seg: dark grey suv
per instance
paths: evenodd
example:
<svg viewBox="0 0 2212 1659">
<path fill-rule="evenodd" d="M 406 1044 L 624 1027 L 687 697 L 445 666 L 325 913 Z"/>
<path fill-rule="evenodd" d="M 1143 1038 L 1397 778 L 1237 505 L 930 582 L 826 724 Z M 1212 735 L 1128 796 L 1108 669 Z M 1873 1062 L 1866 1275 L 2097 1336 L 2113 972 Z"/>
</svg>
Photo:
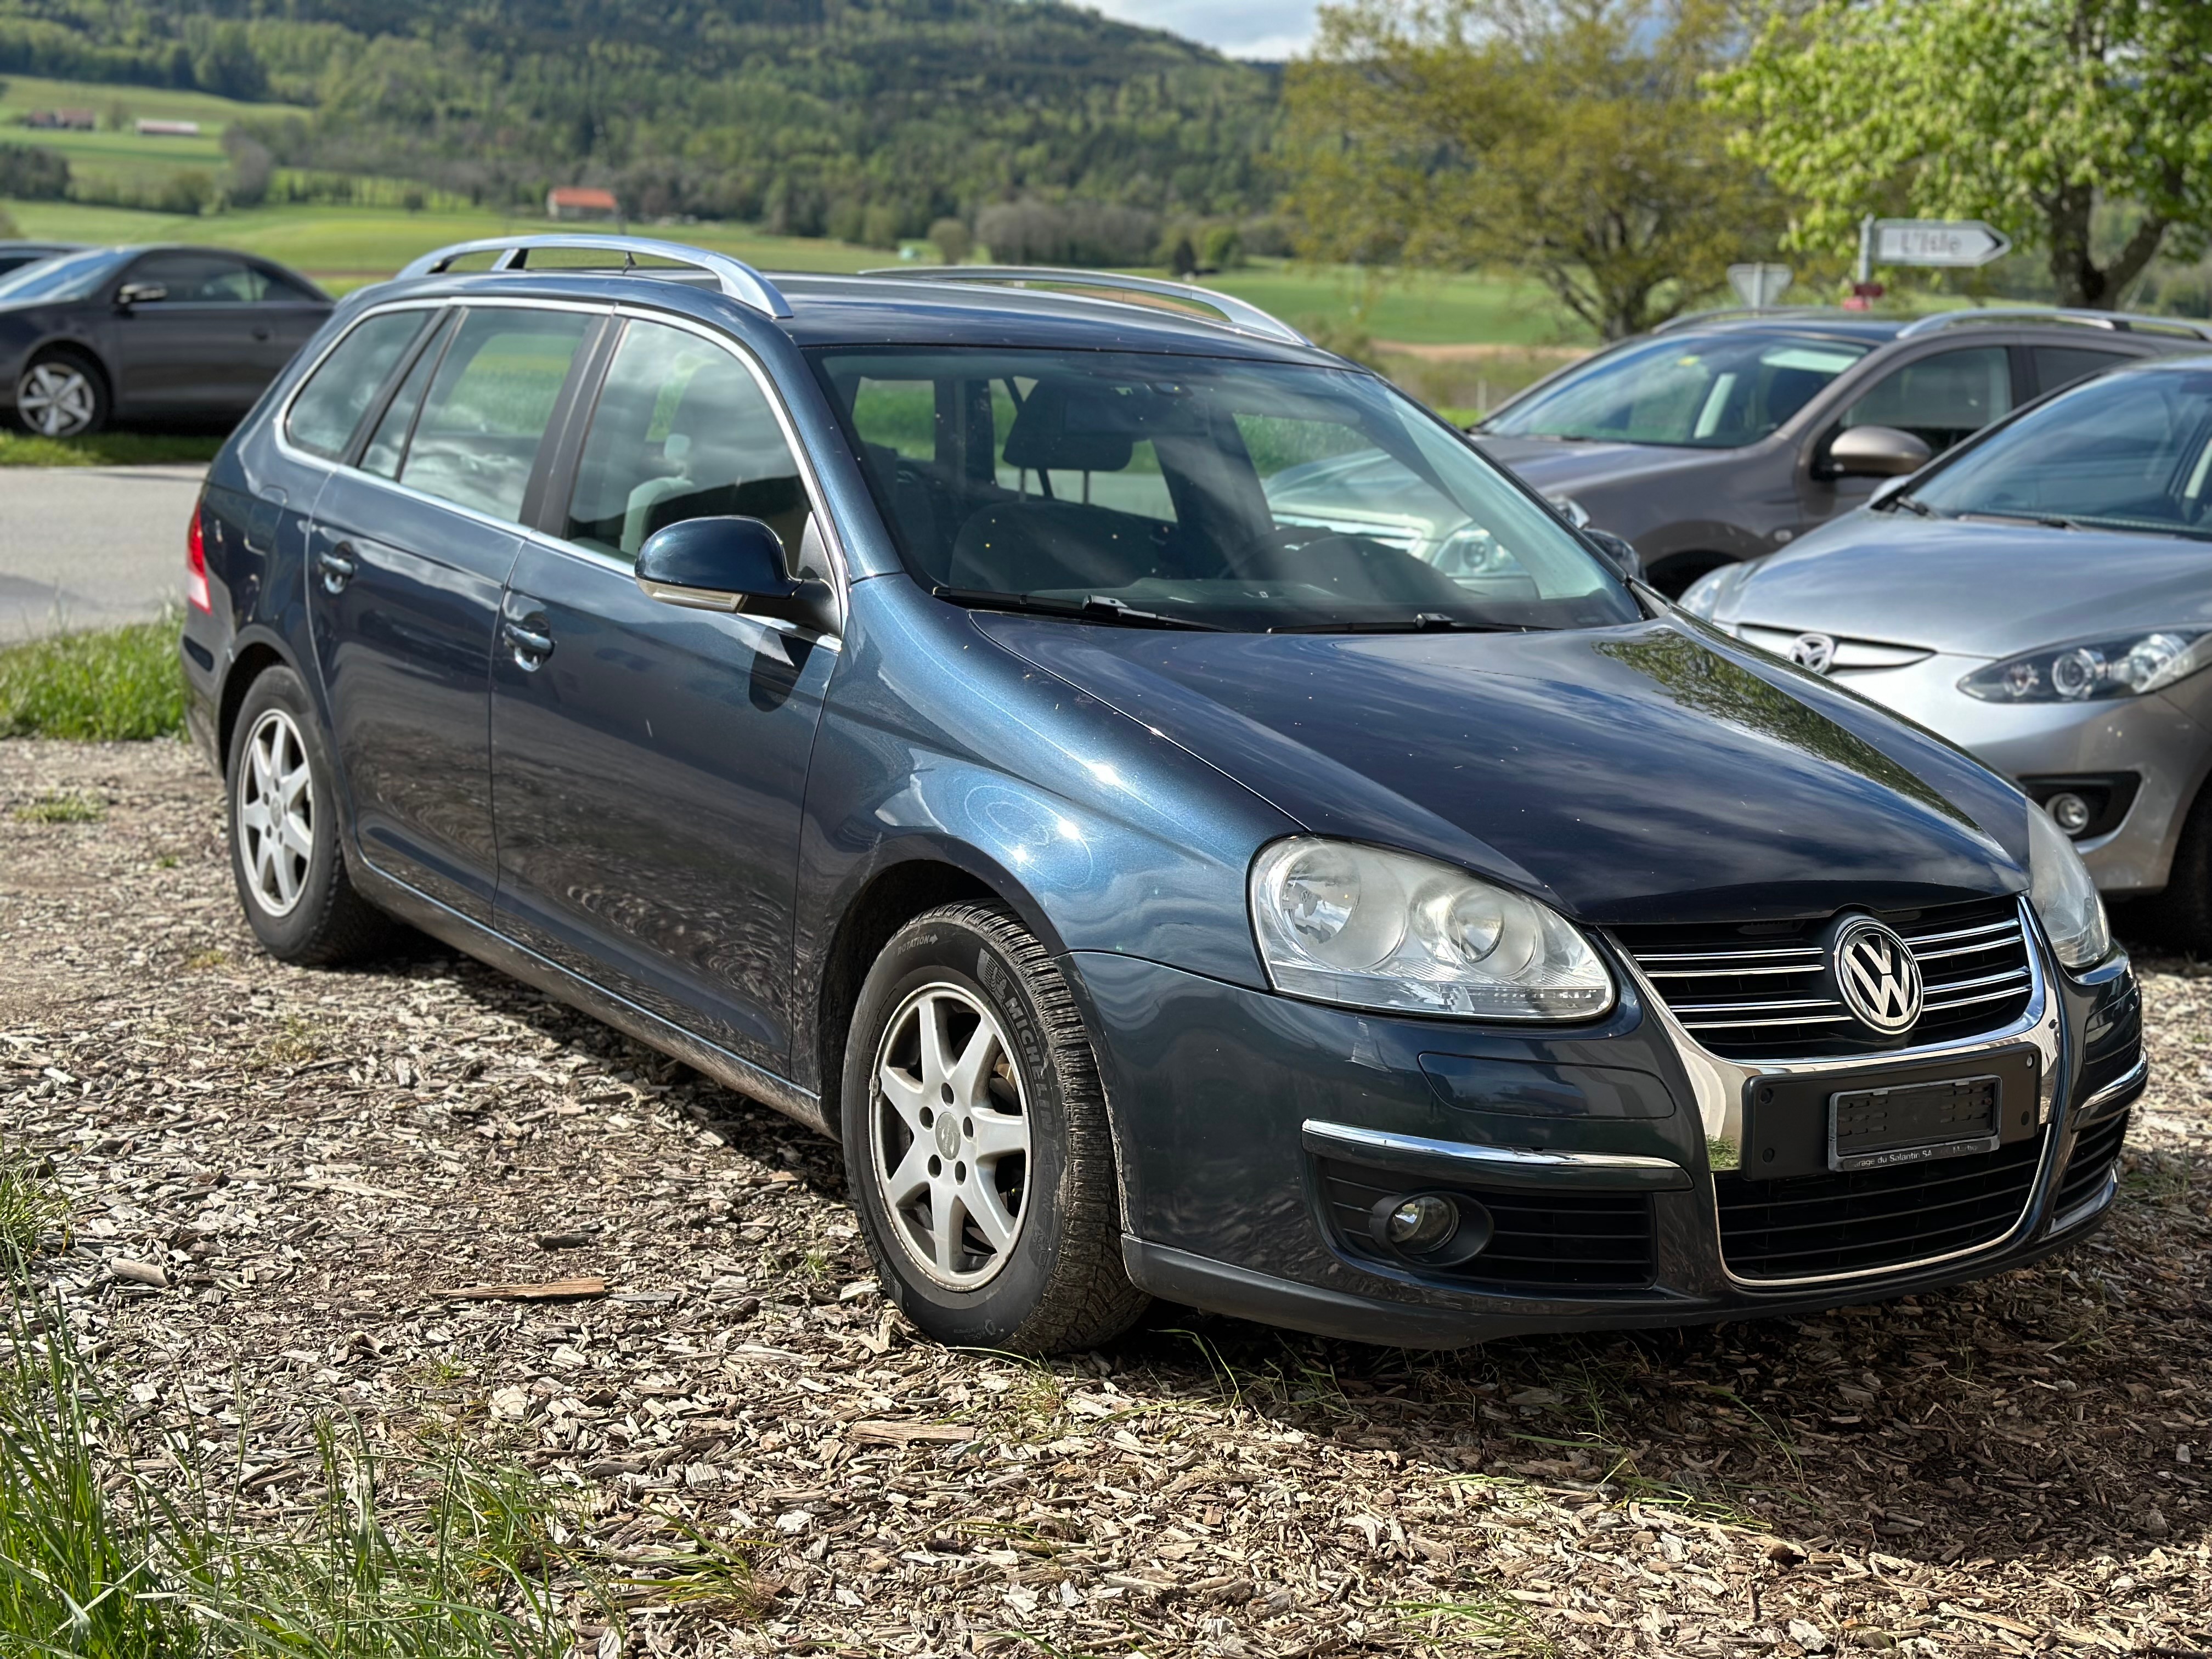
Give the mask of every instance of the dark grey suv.
<svg viewBox="0 0 2212 1659">
<path fill-rule="evenodd" d="M 1711 568 L 1761 556 L 1865 501 L 1882 478 L 1911 473 L 1936 454 L 2031 398 L 2131 358 L 2207 349 L 2212 328 L 2182 319 L 2083 312 L 1977 309 L 1904 320 L 1872 319 L 1833 310 L 1704 314 L 1616 345 L 1533 386 L 1474 429 L 1478 445 L 1577 518 L 1632 542 L 1654 586 L 1674 596 Z"/>
</svg>

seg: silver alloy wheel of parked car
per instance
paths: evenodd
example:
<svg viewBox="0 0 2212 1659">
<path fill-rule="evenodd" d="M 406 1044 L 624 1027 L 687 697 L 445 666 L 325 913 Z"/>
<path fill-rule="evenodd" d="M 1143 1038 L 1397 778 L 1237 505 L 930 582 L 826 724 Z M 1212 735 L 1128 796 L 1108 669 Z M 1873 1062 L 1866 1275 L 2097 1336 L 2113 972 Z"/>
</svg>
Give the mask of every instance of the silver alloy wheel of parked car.
<svg viewBox="0 0 2212 1659">
<path fill-rule="evenodd" d="M 287 915 L 297 905 L 305 885 L 313 852 L 314 823 L 311 767 L 301 736 L 289 714 L 273 708 L 264 713 L 247 739 L 245 764 L 238 769 L 236 815 L 249 892 L 254 902 L 272 916 Z"/>
<path fill-rule="evenodd" d="M 33 364 L 23 375 L 17 388 L 16 408 L 19 417 L 35 434 L 55 438 L 75 436 L 88 429 L 94 422 L 100 398 L 88 370 L 74 363 L 51 359 Z"/>
<path fill-rule="evenodd" d="M 1008 1261 L 1021 1230 L 1031 1148 L 1028 1102 L 1005 1030 L 991 1010 L 965 989 L 941 981 L 916 989 L 888 1022 L 878 1055 L 874 1173 L 896 1236 L 915 1264 L 938 1284 L 967 1291 L 988 1283 Z"/>
</svg>

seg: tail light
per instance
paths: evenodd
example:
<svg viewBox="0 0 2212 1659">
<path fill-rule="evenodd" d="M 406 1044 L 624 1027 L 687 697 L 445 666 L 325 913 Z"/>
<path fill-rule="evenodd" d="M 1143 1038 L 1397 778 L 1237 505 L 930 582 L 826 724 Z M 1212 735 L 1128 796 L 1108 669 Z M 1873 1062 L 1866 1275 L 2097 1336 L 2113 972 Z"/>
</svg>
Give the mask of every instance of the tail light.
<svg viewBox="0 0 2212 1659">
<path fill-rule="evenodd" d="M 197 499 L 191 515 L 187 540 L 187 567 L 185 582 L 185 597 L 191 608 L 203 612 L 211 612 L 211 597 L 206 562 L 203 517 L 203 501 Z"/>
</svg>

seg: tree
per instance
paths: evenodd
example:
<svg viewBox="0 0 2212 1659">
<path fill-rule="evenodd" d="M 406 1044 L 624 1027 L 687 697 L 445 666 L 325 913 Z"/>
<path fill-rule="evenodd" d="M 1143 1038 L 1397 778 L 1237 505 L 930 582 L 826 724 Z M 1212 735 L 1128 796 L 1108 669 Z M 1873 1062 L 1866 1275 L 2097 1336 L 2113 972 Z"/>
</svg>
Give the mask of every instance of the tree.
<svg viewBox="0 0 2212 1659">
<path fill-rule="evenodd" d="M 1606 338 L 1644 331 L 1721 284 L 1727 264 L 1768 246 L 1773 210 L 1753 170 L 1729 151 L 1727 125 L 1702 94 L 1703 76 L 1719 63 L 1731 36 L 1723 0 L 1352 0 L 1324 8 L 1314 55 L 1291 66 L 1285 85 L 1285 156 L 1295 179 L 1290 205 L 1307 223 L 1307 252 L 1333 260 L 1458 270 L 1492 265 L 1529 273 Z"/>
<path fill-rule="evenodd" d="M 961 264 L 967 258 L 973 249 L 974 239 L 966 223 L 958 218 L 948 216 L 937 219 L 929 227 L 927 240 L 937 248 L 943 264 L 950 265 Z"/>
<path fill-rule="evenodd" d="M 2045 249 L 2060 304 L 2110 309 L 2162 248 L 2195 258 L 2212 228 L 2212 7 L 2201 0 L 1821 0 L 1771 15 L 1741 65 L 1716 78 L 1720 100 L 1746 123 L 1735 148 L 1759 162 L 1796 202 L 1790 245 L 1829 252 L 1855 246 L 1861 216 L 1893 207 L 1930 216 L 1977 216 Z M 2137 204 L 2142 214 L 2118 252 L 2102 263 L 2091 239 L 2093 213 L 2100 198 Z"/>
</svg>

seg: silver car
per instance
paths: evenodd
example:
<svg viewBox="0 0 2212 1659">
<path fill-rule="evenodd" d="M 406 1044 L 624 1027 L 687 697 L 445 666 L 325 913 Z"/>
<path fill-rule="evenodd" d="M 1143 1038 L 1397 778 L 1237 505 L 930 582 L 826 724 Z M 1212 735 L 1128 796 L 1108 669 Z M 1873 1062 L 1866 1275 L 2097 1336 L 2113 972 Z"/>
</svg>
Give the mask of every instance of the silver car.
<svg viewBox="0 0 2212 1659">
<path fill-rule="evenodd" d="M 2212 357 L 2158 359 L 2092 379 L 2026 410 L 1778 555 L 1709 573 L 1680 601 L 1693 614 L 1930 727 L 2014 778 L 2075 842 L 2102 889 L 2115 898 L 2165 892 L 2160 911 L 2181 939 L 2212 947 Z"/>
</svg>

